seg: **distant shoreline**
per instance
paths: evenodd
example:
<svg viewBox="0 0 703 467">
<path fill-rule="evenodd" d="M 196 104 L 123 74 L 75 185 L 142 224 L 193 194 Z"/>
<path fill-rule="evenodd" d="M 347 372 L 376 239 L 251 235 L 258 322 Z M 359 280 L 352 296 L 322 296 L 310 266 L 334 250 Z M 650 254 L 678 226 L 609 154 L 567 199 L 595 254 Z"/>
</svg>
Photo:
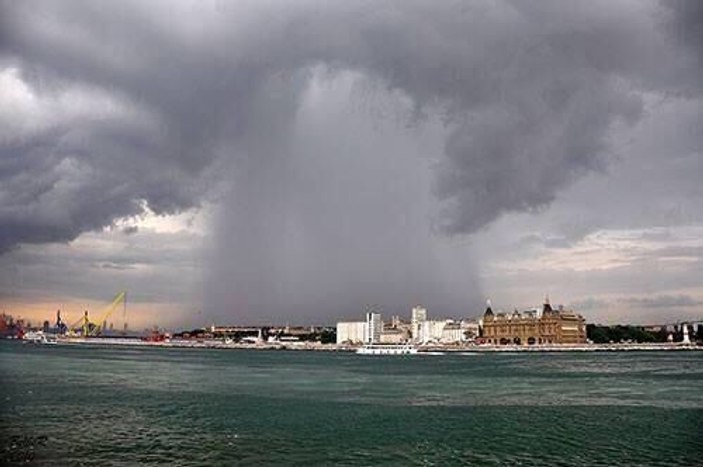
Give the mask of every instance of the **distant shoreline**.
<svg viewBox="0 0 703 467">
<path fill-rule="evenodd" d="M 286 350 L 336 352 L 355 352 L 360 346 L 315 343 L 307 342 L 265 343 L 254 344 L 226 343 L 220 340 L 197 340 L 175 339 L 168 341 L 156 342 L 130 338 L 58 338 L 58 345 L 105 346 L 127 346 L 169 348 L 188 348 L 254 350 Z M 502 346 L 490 345 L 460 346 L 425 345 L 417 346 L 419 353 L 543 353 L 566 352 L 616 352 L 639 351 L 703 351 L 703 347 L 695 344 L 667 343 L 652 343 L 648 344 L 560 344 L 523 346 L 507 345 Z M 25 345 L 42 345 L 28 342 L 24 340 Z"/>
</svg>

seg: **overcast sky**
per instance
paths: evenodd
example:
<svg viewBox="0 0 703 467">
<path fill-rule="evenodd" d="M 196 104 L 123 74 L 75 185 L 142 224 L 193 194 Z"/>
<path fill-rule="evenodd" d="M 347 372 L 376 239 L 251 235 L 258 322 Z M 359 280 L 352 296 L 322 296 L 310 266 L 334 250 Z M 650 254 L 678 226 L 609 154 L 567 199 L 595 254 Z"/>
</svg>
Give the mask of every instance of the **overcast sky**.
<svg viewBox="0 0 703 467">
<path fill-rule="evenodd" d="M 50 318 L 57 307 L 76 319 L 83 308 L 100 311 L 119 290 L 129 290 L 130 320 L 134 325 L 198 326 L 213 323 L 324 323 L 360 318 L 366 305 L 380 306 L 385 315 L 408 315 L 412 304 L 425 304 L 432 316 L 478 316 L 490 296 L 496 309 L 529 308 L 540 304 L 545 294 L 596 322 L 654 323 L 703 318 L 703 2 L 695 1 L 341 1 L 337 2 L 195 1 L 0 1 L 0 310 L 38 320 Z"/>
</svg>

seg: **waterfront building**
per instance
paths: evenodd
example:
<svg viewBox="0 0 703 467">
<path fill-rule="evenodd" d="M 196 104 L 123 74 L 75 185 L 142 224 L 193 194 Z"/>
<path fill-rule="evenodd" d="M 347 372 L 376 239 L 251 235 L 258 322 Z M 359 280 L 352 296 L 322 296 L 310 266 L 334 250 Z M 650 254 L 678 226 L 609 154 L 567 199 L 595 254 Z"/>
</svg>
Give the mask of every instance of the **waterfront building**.
<svg viewBox="0 0 703 467">
<path fill-rule="evenodd" d="M 691 342 L 689 336 L 689 334 L 688 325 L 684 323 L 683 326 L 683 337 L 682 344 L 690 344 Z"/>
<path fill-rule="evenodd" d="M 366 317 L 366 333 L 364 337 L 364 343 L 371 344 L 380 342 L 380 337 L 383 329 L 383 325 L 382 318 L 380 313 L 371 312 L 367 312 Z"/>
<path fill-rule="evenodd" d="M 425 320 L 420 323 L 420 329 L 418 342 L 424 343 L 433 342 L 438 342 L 442 340 L 444 328 L 448 322 L 447 320 Z"/>
<path fill-rule="evenodd" d="M 420 331 L 421 323 L 428 320 L 427 309 L 423 307 L 419 306 L 414 306 L 411 311 L 411 337 L 414 342 L 421 342 Z"/>
<path fill-rule="evenodd" d="M 366 329 L 367 325 L 366 322 L 361 321 L 359 322 L 337 322 L 337 329 L 336 340 L 337 344 L 360 344 L 365 342 Z"/>
<path fill-rule="evenodd" d="M 381 343 L 397 344 L 410 342 L 411 336 L 411 324 L 402 320 L 395 315 L 390 323 L 384 323 L 382 332 L 380 338 Z"/>
<path fill-rule="evenodd" d="M 381 332 L 378 343 L 383 344 L 404 344 L 407 340 L 407 334 L 400 329 L 396 328 L 392 328 L 388 329 L 385 329 Z"/>
<path fill-rule="evenodd" d="M 410 334 L 410 330 L 408 324 L 398 319 L 394 319 L 392 323 L 388 323 L 384 324 L 379 313 L 370 312 L 366 314 L 366 321 L 354 322 L 338 322 L 336 340 L 337 344 L 403 344 L 407 342 Z"/>
<path fill-rule="evenodd" d="M 473 320 L 462 320 L 460 324 L 463 332 L 463 339 L 466 340 L 472 341 L 480 335 L 480 326 L 478 322 Z"/>
<path fill-rule="evenodd" d="M 451 322 L 447 322 L 444 326 L 441 333 L 441 337 L 440 342 L 448 344 L 459 343 L 465 340 L 464 332 L 462 328 L 460 323 Z"/>
<path fill-rule="evenodd" d="M 509 344 L 522 345 L 545 344 L 581 344 L 586 343 L 586 323 L 583 317 L 571 311 L 566 311 L 561 307 L 557 310 L 552 309 L 547 297 L 540 315 L 531 310 L 521 313 L 517 310 L 512 313 L 494 313 L 489 301 L 483 317 L 482 337 L 489 343 L 503 345 Z"/>
</svg>

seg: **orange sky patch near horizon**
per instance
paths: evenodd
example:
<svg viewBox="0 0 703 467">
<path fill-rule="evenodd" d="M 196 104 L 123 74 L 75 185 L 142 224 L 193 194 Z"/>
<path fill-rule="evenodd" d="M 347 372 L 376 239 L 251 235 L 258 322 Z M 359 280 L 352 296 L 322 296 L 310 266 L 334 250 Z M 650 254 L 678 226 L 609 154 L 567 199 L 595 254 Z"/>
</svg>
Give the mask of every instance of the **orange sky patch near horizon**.
<svg viewBox="0 0 703 467">
<path fill-rule="evenodd" d="M 30 322 L 32 326 L 41 326 L 44 321 L 48 320 L 51 326 L 55 326 L 57 310 L 61 311 L 61 320 L 69 326 L 81 318 L 86 309 L 89 313 L 89 317 L 92 321 L 96 322 L 102 318 L 108 310 L 110 302 L 78 298 L 69 298 L 63 297 L 56 299 L 38 299 L 33 301 L 9 300 L 0 301 L 0 312 L 12 316 L 15 320 L 22 319 Z M 199 316 L 195 310 L 186 310 L 182 306 L 169 303 L 141 302 L 128 302 L 126 318 L 129 329 L 138 330 L 155 326 L 171 328 L 175 327 L 206 326 L 207 322 L 197 323 L 193 320 Z M 122 329 L 125 321 L 121 303 L 113 311 L 107 319 L 108 326 L 113 325 L 114 329 Z"/>
</svg>

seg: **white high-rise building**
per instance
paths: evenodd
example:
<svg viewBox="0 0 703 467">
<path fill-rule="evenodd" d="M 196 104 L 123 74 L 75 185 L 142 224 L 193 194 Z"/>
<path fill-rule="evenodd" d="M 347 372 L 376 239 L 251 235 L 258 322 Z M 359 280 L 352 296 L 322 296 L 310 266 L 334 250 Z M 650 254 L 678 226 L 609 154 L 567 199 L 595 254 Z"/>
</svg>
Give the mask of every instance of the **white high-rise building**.
<svg viewBox="0 0 703 467">
<path fill-rule="evenodd" d="M 423 307 L 419 306 L 416 306 L 412 308 L 411 313 L 411 323 L 421 322 L 422 321 L 426 321 L 427 319 L 427 309 Z"/>
<path fill-rule="evenodd" d="M 688 326 L 687 324 L 683 324 L 683 337 L 682 344 L 691 344 L 689 335 Z"/>
<path fill-rule="evenodd" d="M 411 311 L 411 337 L 414 342 L 421 342 L 421 327 L 423 322 L 427 320 L 427 312 L 426 308 L 419 306 L 414 306 Z"/>
<path fill-rule="evenodd" d="M 379 343 L 381 335 L 383 329 L 383 325 L 380 313 L 368 312 L 366 315 L 366 332 L 364 337 L 364 342 L 370 344 Z"/>
</svg>

